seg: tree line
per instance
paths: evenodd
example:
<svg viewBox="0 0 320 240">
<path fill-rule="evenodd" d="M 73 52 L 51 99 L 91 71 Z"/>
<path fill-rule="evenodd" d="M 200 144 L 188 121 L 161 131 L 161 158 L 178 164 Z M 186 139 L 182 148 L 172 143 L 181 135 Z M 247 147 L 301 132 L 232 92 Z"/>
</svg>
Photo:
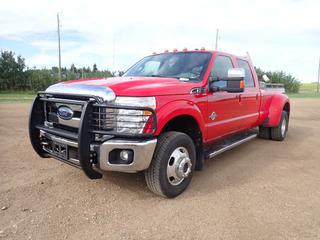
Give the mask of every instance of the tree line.
<svg viewBox="0 0 320 240">
<path fill-rule="evenodd" d="M 284 72 L 285 71 L 273 71 L 275 72 L 269 71 L 263 71 L 263 70 L 259 68 L 255 68 L 256 72 L 258 76 L 258 79 L 262 79 L 263 74 L 267 75 L 271 82 L 272 83 L 279 83 L 283 84 L 285 89 L 286 93 L 298 93 L 301 85 L 299 80 L 293 76 Z"/>
<path fill-rule="evenodd" d="M 0 91 L 35 91 L 42 90 L 46 89 L 49 85 L 59 82 L 59 71 L 58 67 L 53 67 L 49 69 L 44 68 L 40 69 L 36 68 L 27 68 L 25 63 L 25 59 L 19 55 L 16 58 L 15 55 L 12 51 L 1 51 L 0 58 Z M 88 67 L 84 67 L 78 68 L 73 64 L 68 68 L 65 67 L 61 68 L 62 81 L 84 78 L 89 78 L 110 77 L 112 76 L 122 74 L 120 71 L 116 73 L 108 70 L 98 70 L 97 65 L 93 64 L 92 68 Z"/>
<path fill-rule="evenodd" d="M 33 91 L 44 90 L 50 85 L 59 82 L 59 71 L 58 67 L 53 67 L 50 69 L 42 68 L 44 69 L 30 68 L 26 68 L 25 59 L 19 55 L 16 57 L 12 51 L 1 51 L 0 58 L 0 91 L 15 91 L 19 90 L 26 91 L 26 90 Z M 93 64 L 92 68 L 86 67 L 77 68 L 73 63 L 69 68 L 64 67 L 61 69 L 62 81 L 84 78 L 109 77 L 116 75 L 122 75 L 123 71 L 113 72 L 106 70 L 98 70 L 97 65 Z M 271 81 L 271 83 L 283 83 L 287 93 L 295 93 L 299 92 L 300 82 L 293 76 L 282 71 L 264 71 L 259 68 L 255 68 L 259 79 L 262 79 L 263 74 L 267 75 Z"/>
</svg>

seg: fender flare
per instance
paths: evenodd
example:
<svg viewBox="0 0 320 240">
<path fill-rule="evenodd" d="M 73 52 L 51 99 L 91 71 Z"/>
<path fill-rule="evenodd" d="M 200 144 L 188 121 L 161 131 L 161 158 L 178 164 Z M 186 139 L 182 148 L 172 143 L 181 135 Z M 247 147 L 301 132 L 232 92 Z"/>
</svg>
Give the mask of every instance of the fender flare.
<svg viewBox="0 0 320 240">
<path fill-rule="evenodd" d="M 200 110 L 196 104 L 190 101 L 182 100 L 178 100 L 169 103 L 161 107 L 157 112 L 157 121 L 158 123 L 157 130 L 154 135 L 159 135 L 161 132 L 163 128 L 168 122 L 176 117 L 183 116 L 189 116 L 195 119 L 202 134 L 203 138 L 204 138 L 206 134 L 205 127 L 205 123 L 202 114 Z"/>
<path fill-rule="evenodd" d="M 290 103 L 289 98 L 285 95 L 274 95 L 272 98 L 269 108 L 268 115 L 266 119 L 263 124 L 264 127 L 275 127 L 279 125 L 281 118 L 282 112 L 286 104 L 288 104 L 289 106 L 289 112 L 290 114 Z"/>
</svg>

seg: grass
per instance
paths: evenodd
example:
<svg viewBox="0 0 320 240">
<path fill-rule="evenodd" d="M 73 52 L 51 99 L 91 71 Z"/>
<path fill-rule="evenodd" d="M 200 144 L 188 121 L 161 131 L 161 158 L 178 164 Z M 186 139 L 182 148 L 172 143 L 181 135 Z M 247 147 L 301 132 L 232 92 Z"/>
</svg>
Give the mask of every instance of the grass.
<svg viewBox="0 0 320 240">
<path fill-rule="evenodd" d="M 13 92 L 7 91 L 5 92 L 0 92 L 0 103 L 3 102 L 30 102 L 32 101 L 36 94 L 36 92 L 28 91 L 15 91 Z"/>
<path fill-rule="evenodd" d="M 320 93 L 317 93 L 317 83 L 302 83 L 300 87 L 300 89 L 299 93 L 289 94 L 288 93 L 289 97 L 294 98 L 320 98 Z"/>
</svg>

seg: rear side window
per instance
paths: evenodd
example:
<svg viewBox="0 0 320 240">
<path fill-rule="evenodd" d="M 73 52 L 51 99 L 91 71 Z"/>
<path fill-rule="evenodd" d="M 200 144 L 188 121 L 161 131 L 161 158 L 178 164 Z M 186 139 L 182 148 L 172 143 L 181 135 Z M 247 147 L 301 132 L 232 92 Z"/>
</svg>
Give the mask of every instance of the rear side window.
<svg viewBox="0 0 320 240">
<path fill-rule="evenodd" d="M 231 60 L 229 57 L 220 55 L 215 58 L 212 69 L 210 75 L 214 80 L 220 80 L 227 79 L 228 75 L 228 70 L 231 68 L 233 68 L 233 65 Z M 222 87 L 226 87 L 226 81 L 219 81 L 212 83 L 215 85 L 213 86 Z"/>
<path fill-rule="evenodd" d="M 239 59 L 237 59 L 237 63 L 239 68 L 243 68 L 245 71 L 245 87 L 254 87 L 254 82 L 252 73 L 250 69 L 250 67 L 247 61 Z"/>
</svg>

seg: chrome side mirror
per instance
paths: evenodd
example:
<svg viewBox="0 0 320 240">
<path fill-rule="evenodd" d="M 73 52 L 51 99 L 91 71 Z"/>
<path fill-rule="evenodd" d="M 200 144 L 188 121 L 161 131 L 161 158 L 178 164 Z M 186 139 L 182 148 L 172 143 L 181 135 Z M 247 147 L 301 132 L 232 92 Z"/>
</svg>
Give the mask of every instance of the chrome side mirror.
<svg viewBox="0 0 320 240">
<path fill-rule="evenodd" d="M 237 80 L 243 80 L 245 76 L 245 70 L 242 68 L 232 68 L 228 70 L 228 80 L 234 81 Z"/>
<path fill-rule="evenodd" d="M 268 82 L 266 83 L 270 82 L 270 80 L 266 74 L 265 73 L 262 77 L 262 80 L 263 78 L 264 82 Z"/>
</svg>

